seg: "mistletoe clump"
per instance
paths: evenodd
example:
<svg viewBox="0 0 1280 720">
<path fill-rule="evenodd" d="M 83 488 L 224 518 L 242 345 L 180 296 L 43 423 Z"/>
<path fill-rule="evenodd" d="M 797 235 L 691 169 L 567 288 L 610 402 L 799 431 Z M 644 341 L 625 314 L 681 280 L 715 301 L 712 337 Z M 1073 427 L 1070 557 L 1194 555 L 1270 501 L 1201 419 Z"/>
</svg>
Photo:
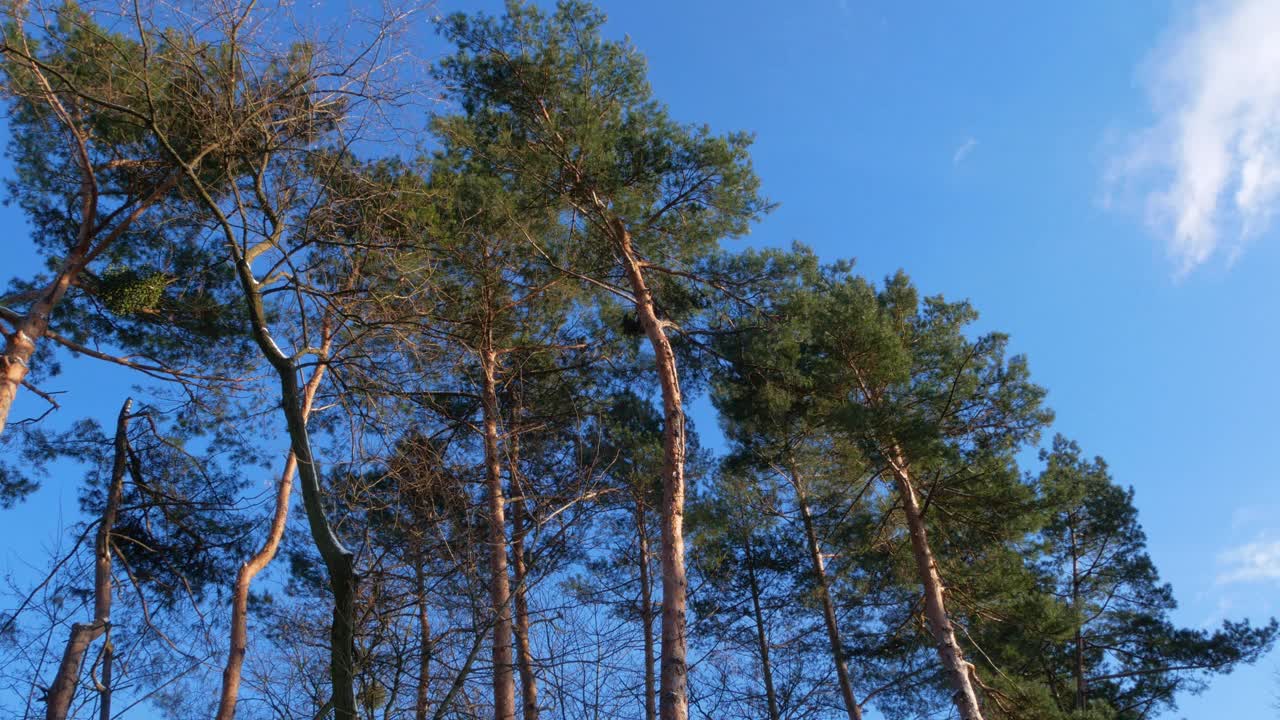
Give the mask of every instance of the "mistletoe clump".
<svg viewBox="0 0 1280 720">
<path fill-rule="evenodd" d="M 160 272 L 140 272 L 130 268 L 112 267 L 101 277 L 96 294 L 105 306 L 113 313 L 120 316 L 128 316 L 155 310 L 159 305 L 170 279 Z"/>
</svg>

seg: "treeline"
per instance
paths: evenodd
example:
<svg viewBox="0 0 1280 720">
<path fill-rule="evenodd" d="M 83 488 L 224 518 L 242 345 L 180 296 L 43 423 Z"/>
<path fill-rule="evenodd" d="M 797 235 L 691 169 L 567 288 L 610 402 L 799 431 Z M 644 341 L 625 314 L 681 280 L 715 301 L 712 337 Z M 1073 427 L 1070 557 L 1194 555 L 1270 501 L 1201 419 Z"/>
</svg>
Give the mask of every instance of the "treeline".
<svg viewBox="0 0 1280 720">
<path fill-rule="evenodd" d="M 309 33 L 286 9 L 217 0 L 195 4 L 7 5 L 2 64 L 13 168 L 8 199 L 25 213 L 44 272 L 13 279 L 0 302 L 4 380 L 0 388 L 0 492 L 15 513 L 47 468 L 84 464 L 80 522 L 0 619 L 0 701 L 11 716 L 216 718 L 783 719 L 890 717 L 1139 719 L 1157 717 L 1183 694 L 1271 649 L 1278 626 L 1230 622 L 1210 631 L 1173 624 L 1174 597 L 1150 561 L 1130 492 L 1073 442 L 1055 436 L 1034 471 L 1020 466 L 1052 426 L 1044 392 L 1000 333 L 979 333 L 970 304 L 921 294 L 904 273 L 874 282 L 803 247 L 739 251 L 730 244 L 771 209 L 749 160 L 750 136 L 678 122 L 652 93 L 639 51 L 602 33 L 603 14 L 576 0 L 546 10 L 512 1 L 502 15 L 458 14 L 430 21 L 412 6 Z M 96 362 L 124 365 L 148 383 L 130 403 L 58 429 L 46 420 L 9 418 L 15 400 L 56 411 L 59 357 L 88 373 Z M 420 79 L 409 39 L 431 22 L 451 49 Z M 710 398 L 726 445 L 703 447 L 686 412 L 695 398 Z"/>
</svg>

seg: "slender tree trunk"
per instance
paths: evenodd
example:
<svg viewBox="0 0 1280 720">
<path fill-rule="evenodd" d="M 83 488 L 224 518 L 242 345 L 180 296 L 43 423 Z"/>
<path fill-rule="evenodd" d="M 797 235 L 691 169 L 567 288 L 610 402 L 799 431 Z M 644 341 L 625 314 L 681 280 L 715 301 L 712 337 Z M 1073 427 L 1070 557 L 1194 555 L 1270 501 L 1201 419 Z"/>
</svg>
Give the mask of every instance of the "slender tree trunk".
<svg viewBox="0 0 1280 720">
<path fill-rule="evenodd" d="M 845 710 L 850 720 L 862 720 L 861 708 L 856 699 L 846 661 L 835 606 L 829 590 L 829 582 L 825 569 L 825 565 L 804 484 L 793 465 L 790 471 L 805 534 L 807 547 L 821 607 L 831 653 Z"/>
<path fill-rule="evenodd" d="M 1085 674 L 1084 649 L 1084 642 L 1082 630 L 1077 627 L 1074 638 L 1074 671 L 1076 683 L 1076 708 L 1082 711 L 1087 709 L 1087 682 Z"/>
<path fill-rule="evenodd" d="M 426 720 L 428 716 L 430 696 L 429 695 L 430 667 L 432 656 L 432 639 L 428 605 L 426 595 L 425 574 L 421 549 L 419 549 L 417 561 L 415 565 L 415 590 L 417 595 L 420 641 L 419 667 L 415 692 L 415 720 Z"/>
<path fill-rule="evenodd" d="M 534 667 L 535 663 L 530 642 L 530 617 L 527 597 L 528 585 L 524 543 L 524 538 L 528 528 L 528 515 L 525 502 L 523 484 L 518 480 L 516 445 L 513 439 L 512 480 L 516 485 L 519 496 L 513 503 L 512 569 L 514 582 L 515 620 L 515 639 L 521 684 L 523 720 L 537 720 L 539 716 L 537 681 Z"/>
<path fill-rule="evenodd" d="M 895 445 L 891 452 L 892 469 L 902 498 L 916 565 L 924 593 L 926 619 L 949 683 L 953 691 L 953 701 L 962 720 L 984 720 L 973 681 L 973 666 L 965 660 L 945 607 L 944 586 L 928 541 L 924 519 L 905 459 L 900 449 Z"/>
<path fill-rule="evenodd" d="M 242 676 L 242 669 L 248 646 L 248 603 L 250 587 L 253 578 L 274 558 L 285 530 L 294 474 L 296 470 L 296 457 L 290 452 L 277 488 L 274 513 L 268 533 L 261 548 L 239 568 L 233 589 L 231 625 L 229 636 L 229 651 L 223 673 L 218 707 L 215 716 L 216 720 L 233 720 Z"/>
<path fill-rule="evenodd" d="M 655 670 L 656 660 L 653 619 L 652 580 L 650 576 L 650 553 L 647 525 L 645 521 L 645 504 L 642 496 L 637 495 L 634 514 L 639 545 L 639 559 L 638 564 L 640 587 L 640 605 L 639 609 L 643 632 L 644 654 L 644 666 L 645 720 L 657 720 L 656 674 Z"/>
<path fill-rule="evenodd" d="M 758 646 L 761 663 L 762 678 L 766 695 L 769 720 L 781 720 L 774 685 L 769 653 L 769 642 L 761 604 L 761 593 L 755 570 L 755 558 L 749 531 L 744 542 L 749 581 Z"/>
<path fill-rule="evenodd" d="M 94 641 L 106 632 L 110 624 L 112 584 L 111 535 L 122 500 L 124 478 L 129 460 L 128 428 L 132 401 L 127 399 L 119 414 L 116 428 L 112 474 L 106 502 L 96 535 L 95 550 L 94 616 L 91 624 L 74 623 L 57 672 L 47 694 L 46 720 L 64 720 L 73 699 L 85 652 Z"/>
<path fill-rule="evenodd" d="M 1084 647 L 1083 622 L 1080 594 L 1079 563 L 1078 545 L 1073 521 L 1069 527 L 1069 537 L 1071 546 L 1072 568 L 1072 608 L 1078 615 L 1074 638 L 1074 664 L 1073 671 L 1076 689 L 1075 708 L 1082 711 L 1087 709 L 1087 684 Z"/>
<path fill-rule="evenodd" d="M 3 378 L 0 384 L 0 434 L 4 429 L 12 406 L 29 370 L 29 364 L 35 350 L 34 337 L 28 334 L 27 327 L 20 326 L 11 334 L 6 333 L 3 353 L 0 357 L 0 368 L 3 372 Z"/>
<path fill-rule="evenodd" d="M 615 238 L 634 297 L 638 317 L 653 350 L 663 400 L 664 418 L 663 438 L 664 452 L 661 516 L 662 623 L 660 720 L 688 720 L 686 615 L 687 605 L 687 578 L 685 566 L 683 524 L 685 500 L 685 465 L 686 443 L 685 417 L 675 355 L 666 332 L 666 323 L 657 316 L 655 301 L 643 275 L 644 262 L 634 253 L 630 234 L 619 219 L 612 220 Z"/>
<path fill-rule="evenodd" d="M 330 676 L 335 720 L 356 720 L 356 706 L 354 686 L 355 668 L 355 621 L 354 604 L 357 580 L 355 574 L 353 553 L 343 545 L 329 522 L 324 506 L 323 494 L 311 449 L 306 420 L 301 413 L 302 403 L 293 362 L 281 354 L 267 353 L 281 381 L 281 399 L 303 493 L 303 503 L 313 541 L 325 564 L 334 603 L 330 650 Z M 254 324 L 260 345 L 266 343 L 275 348 L 264 322 Z M 251 298 L 261 318 L 261 297 L 255 294 Z"/>
<path fill-rule="evenodd" d="M 498 418 L 499 412 L 496 388 L 497 353 L 490 347 L 482 350 L 481 359 L 483 380 L 484 448 L 489 517 L 490 600 L 494 614 L 492 655 L 493 673 L 494 720 L 515 720 L 515 696 L 513 662 L 513 633 L 510 584 L 508 573 L 505 504 L 499 455 L 498 436 Z"/>
<path fill-rule="evenodd" d="M 248 646 L 248 600 L 252 581 L 275 557 L 286 527 L 294 475 L 297 468 L 297 457 L 291 449 L 278 485 L 273 516 L 267 536 L 259 550 L 239 568 L 233 590 L 231 623 L 229 635 L 229 651 L 223 674 L 216 720 L 233 720 L 235 709 L 242 677 L 242 669 Z M 326 366 L 321 363 L 303 388 L 301 412 L 304 422 L 309 418 L 316 393 L 322 381 Z M 327 353 L 330 344 L 327 337 L 322 350 Z"/>
<path fill-rule="evenodd" d="M 330 583 L 334 601 L 333 620 L 331 626 L 331 658 L 330 676 L 334 692 L 335 720 L 356 720 L 356 702 L 354 686 L 355 670 L 355 606 L 356 580 L 353 555 L 346 554 L 335 557 L 330 567 Z"/>
<path fill-rule="evenodd" d="M 484 644 L 485 633 L 478 630 L 482 623 L 480 617 L 473 617 L 473 623 L 477 630 L 472 646 L 461 668 L 454 678 L 445 694 L 437 704 L 437 708 L 432 720 L 443 720 L 453 707 L 454 699 L 462 692 L 474 664 L 481 651 Z"/>
<path fill-rule="evenodd" d="M 319 478 L 312 451 L 306 417 L 302 414 L 303 398 L 299 388 L 295 360 L 282 351 L 270 333 L 261 289 L 248 260 L 236 244 L 234 233 L 224 220 L 223 226 L 229 250 L 234 261 L 255 343 L 278 376 L 281 394 L 281 410 L 284 415 L 301 487 L 306 518 L 313 541 L 325 564 L 334 603 L 330 650 L 331 699 L 335 720 L 356 720 L 356 707 L 354 687 L 355 665 L 355 625 L 354 602 L 357 580 L 354 567 L 354 555 L 340 540 L 328 519 Z M 205 203 L 217 213 L 217 204 L 205 194 Z"/>
<path fill-rule="evenodd" d="M 103 667 L 99 705 L 99 720 L 111 720 L 111 703 L 113 688 L 113 670 L 114 646 L 110 632 L 110 626 L 106 629 L 102 658 Z"/>
</svg>

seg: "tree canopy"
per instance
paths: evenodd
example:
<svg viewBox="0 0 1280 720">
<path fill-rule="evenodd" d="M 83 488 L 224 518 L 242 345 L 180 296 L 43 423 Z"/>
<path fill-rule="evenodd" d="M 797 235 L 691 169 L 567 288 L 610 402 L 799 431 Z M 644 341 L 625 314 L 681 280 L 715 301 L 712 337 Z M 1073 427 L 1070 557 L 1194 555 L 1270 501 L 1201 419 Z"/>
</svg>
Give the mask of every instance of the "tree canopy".
<svg viewBox="0 0 1280 720">
<path fill-rule="evenodd" d="M 903 270 L 879 281 L 856 273 L 853 260 L 820 258 L 807 246 L 740 248 L 736 243 L 772 208 L 751 161 L 752 134 L 678 121 L 651 88 L 641 50 L 606 33 L 604 13 L 584 1 L 564 0 L 551 9 L 511 0 L 501 14 L 457 13 L 431 21 L 447 49 L 428 73 L 397 43 L 422 8 L 388 8 L 345 43 L 286 29 L 286 9 L 217 2 L 197 6 L 15 3 L 7 6 L 0 76 L 9 119 L 7 198 L 27 216 L 39 273 L 11 279 L 0 300 L 4 380 L 0 403 L 0 505 L 17 513 L 40 482 L 75 483 L 81 507 L 44 569 L 0 613 L 0 707 L 16 717 L 120 717 L 145 706 L 161 717 L 500 720 L 555 718 L 804 720 L 925 717 L 1142 720 L 1176 708 L 1179 698 L 1271 650 L 1280 625 L 1229 619 L 1213 630 L 1178 625 L 1174 595 L 1149 556 L 1133 493 L 1071 441 L 1055 435 L 1046 392 L 1004 333 L 981 330 L 974 302 L 927 294 Z M 64 368 L 121 365 L 138 378 L 132 401 L 71 422 L 41 385 Z M 48 401 L 43 418 L 9 419 L 16 399 Z M 387 125 L 406 111 L 419 115 L 416 135 Z"/>
</svg>

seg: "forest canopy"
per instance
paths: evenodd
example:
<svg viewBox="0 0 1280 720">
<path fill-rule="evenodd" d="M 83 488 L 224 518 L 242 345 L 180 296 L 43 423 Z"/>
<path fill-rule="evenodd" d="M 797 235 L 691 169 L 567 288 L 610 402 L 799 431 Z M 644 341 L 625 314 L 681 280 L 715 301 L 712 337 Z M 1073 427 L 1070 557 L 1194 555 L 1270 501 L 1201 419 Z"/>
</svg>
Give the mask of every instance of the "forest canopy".
<svg viewBox="0 0 1280 720">
<path fill-rule="evenodd" d="M 8 121 L 6 200 L 25 214 L 30 236 L 8 239 L 40 257 L 40 269 L 0 289 L 0 513 L 19 513 L 42 482 L 76 487 L 79 511 L 33 576 L 4 597 L 0 623 L 0 712 L 12 717 L 547 719 L 612 717 L 617 720 L 902 718 L 1144 720 L 1176 708 L 1179 699 L 1271 650 L 1280 627 L 1274 619 L 1185 628 L 1174 620 L 1175 598 L 1149 556 L 1132 489 L 1077 443 L 1056 433 L 1045 390 L 1003 333 L 983 330 L 974 304 L 919 288 L 905 271 L 875 279 L 803 245 L 746 247 L 740 240 L 783 198 L 766 198 L 751 159 L 752 133 L 681 121 L 653 91 L 641 49 L 606 32 L 603 12 L 580 0 L 435 17 L 411 5 L 333 21 L 350 32 L 309 31 L 282 7 L 221 1 L 193 4 L 7 3 L 0 74 Z M 93 417 L 69 417 L 47 385 L 69 365 L 124 368 L 136 384 Z M 415 57 L 409 35 L 429 27 L 445 49 L 433 61 Z"/>
</svg>

